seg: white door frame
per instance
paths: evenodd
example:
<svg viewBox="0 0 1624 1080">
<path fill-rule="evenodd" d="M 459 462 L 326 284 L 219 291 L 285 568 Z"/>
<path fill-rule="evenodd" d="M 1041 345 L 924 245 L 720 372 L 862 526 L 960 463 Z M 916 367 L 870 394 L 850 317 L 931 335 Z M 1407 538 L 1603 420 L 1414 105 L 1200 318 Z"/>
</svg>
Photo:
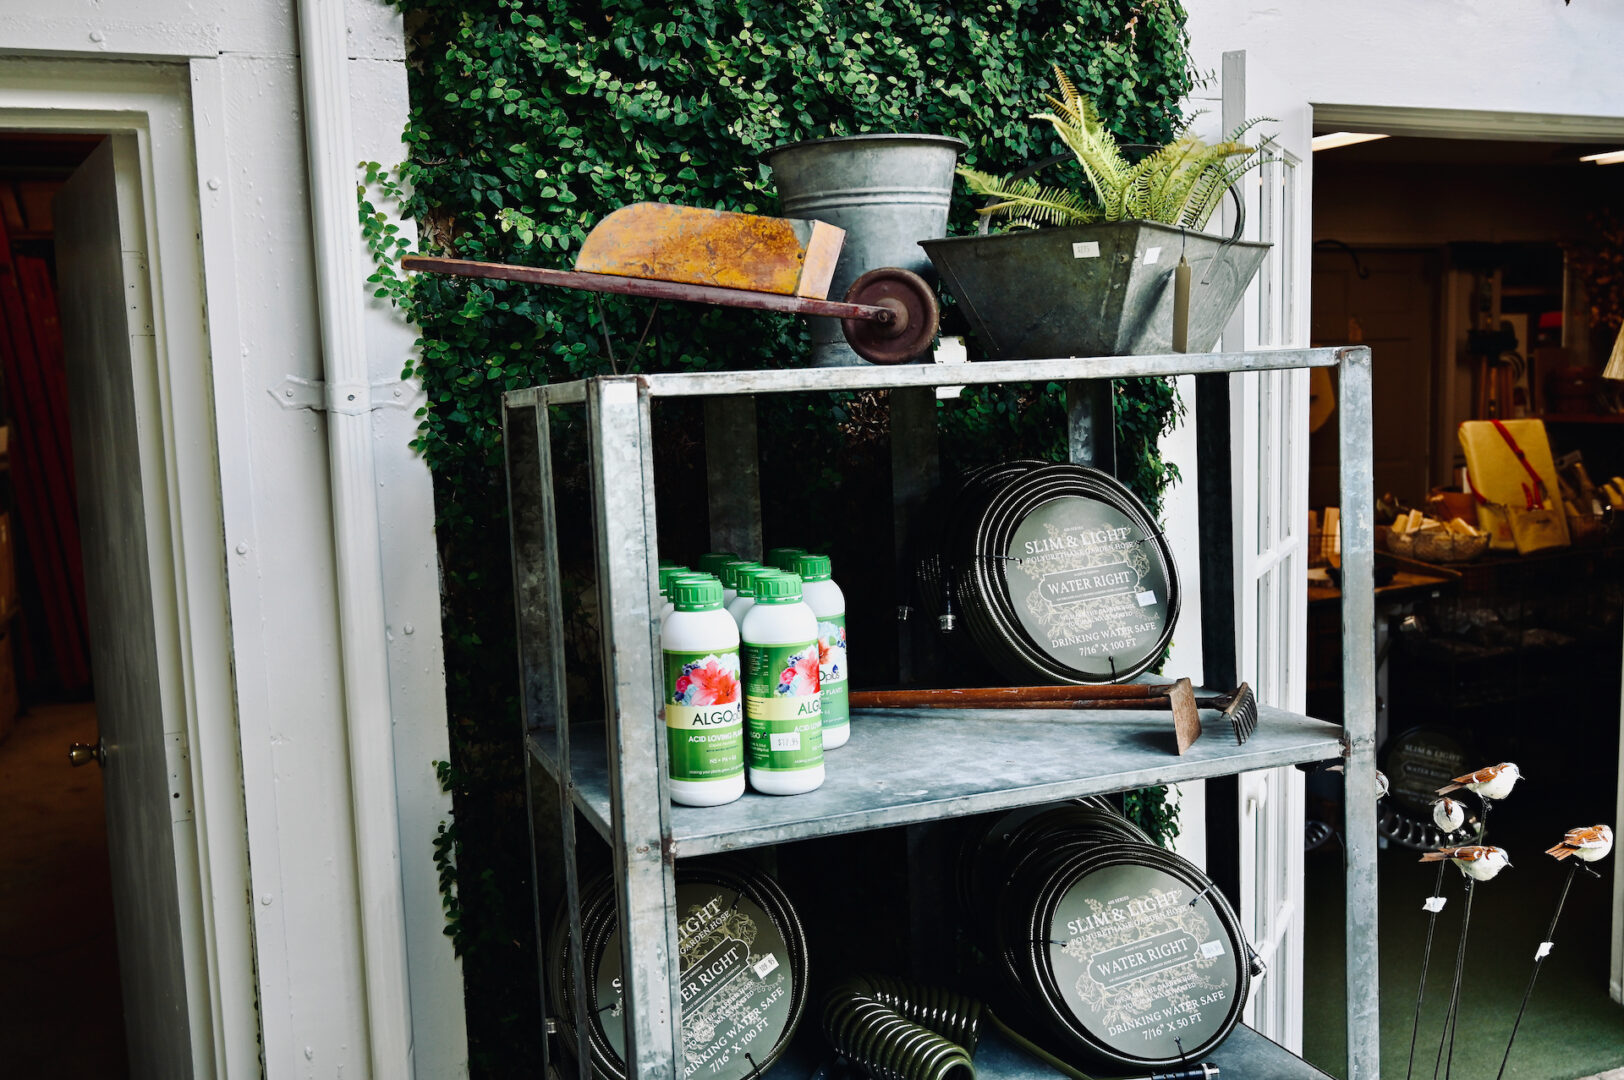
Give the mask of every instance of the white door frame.
<svg viewBox="0 0 1624 1080">
<path fill-rule="evenodd" d="M 1541 142 L 1603 142 L 1624 145 L 1624 116 L 1492 112 L 1444 108 L 1394 107 L 1342 104 L 1314 104 L 1315 126 L 1329 125 L 1342 129 L 1418 137 Z M 1610 991 L 1612 999 L 1624 1005 L 1624 864 L 1615 859 L 1613 875 L 1612 919 L 1610 946 Z M 1624 820 L 1624 702 L 1621 702 L 1619 775 L 1615 823 Z M 1440 402 L 1453 402 L 1455 394 L 1455 364 L 1446 364 L 1439 394 Z M 1440 423 L 1439 443 L 1445 453 L 1453 445 L 1452 430 Z"/>
<path fill-rule="evenodd" d="M 222 478 L 247 462 L 247 398 L 236 363 L 212 365 L 210 341 L 229 314 L 216 308 L 205 288 L 198 176 L 204 157 L 212 151 L 224 158 L 223 131 L 201 126 L 193 139 L 193 74 L 208 62 L 191 65 L 8 59 L 0 63 L 0 129 L 133 135 L 138 149 L 135 180 L 147 246 L 150 304 L 156 341 L 156 370 L 140 374 L 137 406 L 145 444 L 142 455 L 157 471 L 144 479 L 150 521 L 161 522 L 164 533 L 152 536 L 153 597 L 166 732 L 183 733 L 187 747 L 193 830 L 174 834 L 195 1076 L 260 1077 L 261 1035 L 251 905 L 242 742 L 249 738 L 250 715 L 238 716 L 232 664 L 232 627 L 257 626 L 231 619 L 223 544 Z M 278 948 L 260 952 L 258 979 L 275 986 Z M 256 672 L 236 672 L 248 686 Z"/>
</svg>

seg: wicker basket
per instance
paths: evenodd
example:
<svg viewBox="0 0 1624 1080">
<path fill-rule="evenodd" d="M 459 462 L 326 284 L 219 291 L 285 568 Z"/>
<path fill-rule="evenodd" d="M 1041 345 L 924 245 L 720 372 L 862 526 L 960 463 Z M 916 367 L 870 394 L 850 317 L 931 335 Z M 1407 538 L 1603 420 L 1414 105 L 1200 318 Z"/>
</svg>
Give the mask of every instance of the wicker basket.
<svg viewBox="0 0 1624 1080">
<path fill-rule="evenodd" d="M 1488 546 L 1489 538 L 1486 533 L 1475 536 L 1465 536 L 1442 529 L 1435 528 L 1422 531 L 1402 534 L 1390 532 L 1388 536 L 1388 548 L 1394 554 L 1431 563 L 1456 563 L 1472 561 L 1482 555 Z"/>
</svg>

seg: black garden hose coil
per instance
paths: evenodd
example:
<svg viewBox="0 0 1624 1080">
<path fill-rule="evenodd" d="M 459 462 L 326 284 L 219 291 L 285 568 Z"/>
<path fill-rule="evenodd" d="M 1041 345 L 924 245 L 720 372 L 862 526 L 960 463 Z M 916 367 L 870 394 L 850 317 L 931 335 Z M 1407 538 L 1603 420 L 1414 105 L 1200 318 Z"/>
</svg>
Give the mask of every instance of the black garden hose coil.
<svg viewBox="0 0 1624 1080">
<path fill-rule="evenodd" d="M 1165 1069 L 1198 1060 L 1223 1041 L 1239 1022 L 1256 968 L 1237 915 L 1209 879 L 1188 861 L 1144 841 L 1131 824 L 1098 804 L 1073 803 L 1000 817 L 985 833 L 967 838 L 961 861 L 960 892 L 990 971 L 991 1004 L 998 1014 L 1061 1059 L 1106 1063 L 1130 1069 Z"/>
<path fill-rule="evenodd" d="M 969 474 L 952 496 L 939 501 L 918 553 L 916 577 L 927 616 L 951 608 L 978 652 L 1008 680 L 1079 684 L 1121 682 L 1142 674 L 1158 661 L 1170 642 L 1180 605 L 1179 581 L 1169 546 L 1148 510 L 1126 487 L 1101 470 L 1075 465 L 1014 460 Z"/>
<path fill-rule="evenodd" d="M 769 876 L 731 859 L 679 865 L 676 880 L 686 1073 L 718 1080 L 755 1080 L 783 1055 L 804 1013 L 808 989 L 806 941 L 803 926 L 783 890 Z M 560 910 L 550 937 L 547 990 L 557 1012 L 559 1040 L 572 1055 L 586 1054 L 598 1080 L 627 1080 L 621 987 L 621 946 L 612 881 L 604 876 L 582 889 L 581 924 L 587 986 L 576 987 L 572 973 L 567 912 Z M 576 1031 L 575 1013 L 577 997 L 585 996 L 587 1031 Z"/>
<path fill-rule="evenodd" d="M 843 981 L 828 995 L 823 1014 L 823 1030 L 838 1053 L 881 1080 L 973 1080 L 975 1074 L 972 1062 L 982 1015 L 981 1002 L 935 987 L 879 975 L 859 975 Z"/>
</svg>

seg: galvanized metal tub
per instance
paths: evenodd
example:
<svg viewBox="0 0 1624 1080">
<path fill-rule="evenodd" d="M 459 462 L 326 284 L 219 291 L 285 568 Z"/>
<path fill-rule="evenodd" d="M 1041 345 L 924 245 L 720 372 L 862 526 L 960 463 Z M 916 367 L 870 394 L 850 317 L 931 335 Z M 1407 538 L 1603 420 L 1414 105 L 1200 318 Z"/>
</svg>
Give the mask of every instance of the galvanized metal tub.
<svg viewBox="0 0 1624 1080">
<path fill-rule="evenodd" d="M 996 360 L 1158 354 L 1172 351 L 1174 272 L 1182 252 L 1193 268 L 1188 351 L 1205 353 L 1215 344 L 1270 247 L 1266 243 L 1238 242 L 1149 221 L 1130 221 L 922 241 L 922 245 L 986 352 Z"/>
<path fill-rule="evenodd" d="M 830 298 L 841 298 L 861 274 L 880 267 L 900 267 L 935 281 L 935 272 L 918 247 L 920 241 L 944 237 L 956 163 L 967 143 L 955 137 L 924 134 L 873 134 L 802 141 L 766 150 L 761 159 L 771 169 L 784 216 L 823 221 L 846 230 L 846 238 L 829 290 Z M 850 366 L 867 364 L 847 345 L 838 320 L 812 317 L 811 321 L 815 366 Z"/>
</svg>

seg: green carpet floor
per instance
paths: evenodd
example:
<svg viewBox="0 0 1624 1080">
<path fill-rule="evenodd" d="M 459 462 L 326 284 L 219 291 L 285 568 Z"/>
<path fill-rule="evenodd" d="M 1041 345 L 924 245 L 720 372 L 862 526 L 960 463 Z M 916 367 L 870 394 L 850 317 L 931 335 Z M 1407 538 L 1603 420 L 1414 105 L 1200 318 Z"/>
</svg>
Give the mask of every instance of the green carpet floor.
<svg viewBox="0 0 1624 1080">
<path fill-rule="evenodd" d="M 1546 960 L 1505 1075 L 1523 1080 L 1574 1080 L 1624 1065 L 1624 1010 L 1607 995 L 1612 859 L 1600 864 L 1603 880 L 1578 875 L 1556 933 L 1556 947 Z M 1461 1080 L 1494 1080 L 1531 967 L 1534 951 L 1547 926 L 1567 871 L 1539 850 L 1560 838 L 1499 832 L 1491 839 L 1511 851 L 1514 865 L 1495 880 L 1479 885 L 1474 904 L 1452 1076 Z M 1406 1075 L 1417 986 L 1428 917 L 1421 907 L 1435 879 L 1435 868 L 1417 863 L 1418 853 L 1393 846 L 1379 854 L 1382 1078 L 1400 1080 Z M 1341 850 L 1334 842 L 1307 857 L 1305 1057 L 1336 1076 L 1345 1077 L 1344 904 Z M 1452 868 L 1445 875 L 1446 910 L 1439 916 L 1412 1075 L 1431 1080 L 1452 978 L 1463 901 L 1462 876 Z"/>
</svg>

